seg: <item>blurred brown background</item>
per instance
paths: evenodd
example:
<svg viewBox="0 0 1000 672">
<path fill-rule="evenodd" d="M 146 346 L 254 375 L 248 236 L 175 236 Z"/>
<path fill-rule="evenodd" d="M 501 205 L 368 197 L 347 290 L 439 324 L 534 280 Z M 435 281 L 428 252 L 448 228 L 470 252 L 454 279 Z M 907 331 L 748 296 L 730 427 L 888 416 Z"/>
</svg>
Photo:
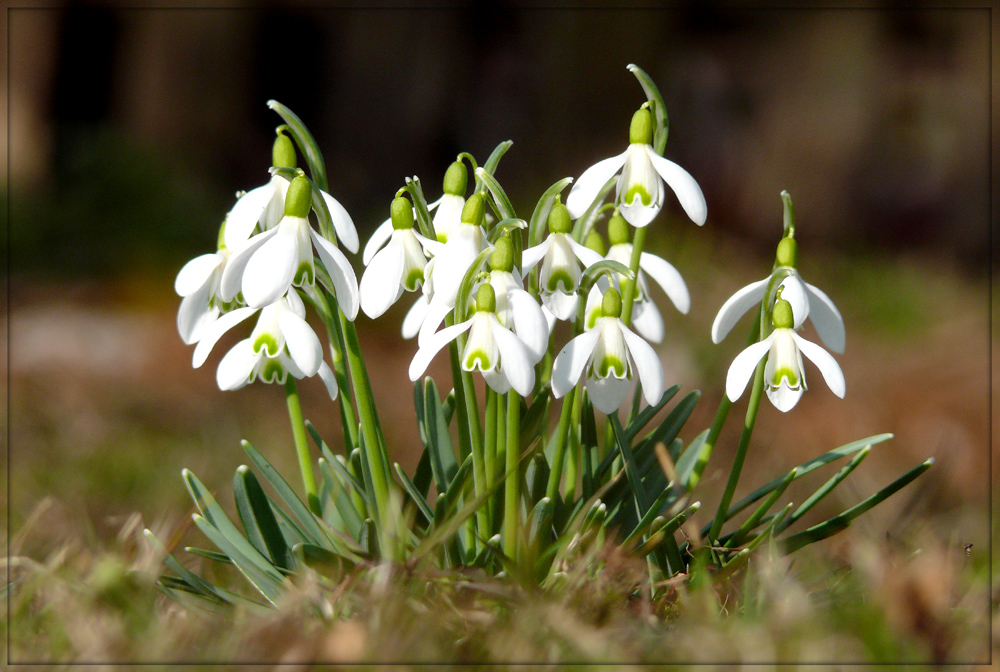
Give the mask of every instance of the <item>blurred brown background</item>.
<svg viewBox="0 0 1000 672">
<path fill-rule="evenodd" d="M 812 456 L 848 441 L 889 430 L 897 438 L 878 447 L 824 514 L 862 498 L 930 455 L 938 462 L 927 476 L 858 523 L 863 533 L 882 535 L 901 518 L 931 528 L 954 544 L 988 548 L 991 453 L 990 289 L 991 29 L 989 10 L 741 10 L 691 2 L 670 10 L 536 10 L 501 4 L 437 9 L 127 9 L 68 4 L 52 9 L 10 9 L 7 14 L 8 205 L 9 241 L 9 501 L 12 535 L 36 512 L 29 546 L 40 552 L 65 529 L 84 530 L 97 545 L 112 537 L 125 516 L 138 510 L 150 526 L 180 520 L 191 506 L 178 474 L 185 465 L 222 493 L 243 457 L 237 441 L 244 437 L 295 473 L 281 389 L 260 384 L 233 394 L 215 388 L 214 368 L 228 344 L 221 343 L 203 370 L 190 369 L 190 350 L 176 336 L 173 276 L 188 258 L 213 250 L 217 228 L 237 192 L 266 182 L 276 117 L 264 104 L 274 97 L 298 112 L 324 149 L 333 194 L 350 210 L 364 241 L 407 175 L 420 175 L 430 198 L 438 196 L 442 173 L 460 150 L 484 160 L 498 141 L 515 141 L 496 174 L 523 217 L 547 186 L 625 148 L 629 116 L 645 98 L 626 65 L 636 62 L 657 81 L 669 109 L 670 134 L 665 155 L 694 174 L 708 198 L 709 222 L 697 230 L 669 199 L 649 245 L 679 268 L 692 291 L 692 314 L 680 317 L 659 294 L 669 333 L 661 353 L 670 380 L 705 393 L 685 436 L 689 440 L 710 422 L 746 325 L 721 345 L 711 345 L 708 331 L 717 308 L 736 289 L 767 274 L 780 233 L 782 188 L 795 198 L 804 277 L 832 296 L 847 320 L 847 399 L 837 400 L 807 364 L 811 390 L 788 416 L 764 405 L 742 492 Z M 406 299 L 377 324 L 360 315 L 358 323 L 395 458 L 412 469 L 417 444 L 406 365 L 416 346 L 397 337 Z M 307 412 L 330 442 L 339 444 L 339 421 L 320 384 L 302 384 Z M 721 490 L 736 435 L 733 429 L 715 455 L 704 491 Z M 744 401 L 734 408 L 733 426 L 741 421 Z"/>
</svg>

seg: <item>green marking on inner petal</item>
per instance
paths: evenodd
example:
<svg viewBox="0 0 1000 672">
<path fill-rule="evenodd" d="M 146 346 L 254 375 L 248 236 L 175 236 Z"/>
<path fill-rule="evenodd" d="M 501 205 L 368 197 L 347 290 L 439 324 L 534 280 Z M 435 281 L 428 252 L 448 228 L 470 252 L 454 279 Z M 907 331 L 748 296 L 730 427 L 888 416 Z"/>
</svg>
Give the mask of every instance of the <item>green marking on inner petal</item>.
<svg viewBox="0 0 1000 672">
<path fill-rule="evenodd" d="M 278 353 L 278 345 L 276 339 L 269 333 L 261 333 L 256 339 L 253 344 L 253 349 L 255 353 L 259 354 L 263 348 L 266 349 L 266 355 L 269 357 L 275 357 Z"/>
<path fill-rule="evenodd" d="M 410 291 L 414 291 L 420 287 L 424 279 L 424 269 L 416 268 L 409 272 L 403 283 L 406 290 Z"/>
<path fill-rule="evenodd" d="M 798 377 L 792 369 L 786 367 L 782 367 L 775 370 L 771 383 L 773 387 L 777 387 L 781 385 L 782 379 L 787 379 L 789 387 L 796 388 L 799 386 L 799 381 Z"/>
<path fill-rule="evenodd" d="M 261 380 L 267 383 L 272 383 L 282 381 L 285 375 L 285 370 L 277 359 L 270 359 L 265 363 L 260 375 Z"/>
<path fill-rule="evenodd" d="M 546 284 L 546 289 L 551 292 L 557 291 L 559 284 L 563 284 L 563 291 L 570 292 L 575 291 L 575 284 L 569 273 L 561 269 L 556 269 L 550 275 Z"/>
<path fill-rule="evenodd" d="M 613 371 L 616 378 L 624 378 L 626 375 L 627 368 L 624 362 L 617 358 L 611 355 L 606 355 L 601 362 L 597 372 L 599 378 L 607 378 Z"/>
<path fill-rule="evenodd" d="M 292 283 L 297 286 L 310 285 L 314 283 L 314 269 L 312 265 L 306 262 L 301 262 L 297 270 Z"/>
<path fill-rule="evenodd" d="M 642 185 L 634 184 L 627 192 L 622 202 L 626 204 L 632 204 L 636 195 L 639 195 L 644 206 L 648 206 L 652 204 L 652 197 L 645 189 Z"/>
<path fill-rule="evenodd" d="M 492 364 L 487 353 L 481 350 L 474 350 L 468 353 L 463 362 L 463 368 L 468 371 L 472 371 L 477 368 L 481 371 L 491 370 Z"/>
</svg>

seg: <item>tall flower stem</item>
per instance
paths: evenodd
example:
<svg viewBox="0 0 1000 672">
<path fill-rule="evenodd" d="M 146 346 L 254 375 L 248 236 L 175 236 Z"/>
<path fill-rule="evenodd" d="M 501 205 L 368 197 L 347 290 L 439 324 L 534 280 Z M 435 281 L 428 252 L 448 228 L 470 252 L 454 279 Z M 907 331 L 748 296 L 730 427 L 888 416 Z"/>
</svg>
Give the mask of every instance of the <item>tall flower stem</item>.
<svg viewBox="0 0 1000 672">
<path fill-rule="evenodd" d="M 626 281 L 622 297 L 622 311 L 620 319 L 624 322 L 626 326 L 631 326 L 631 318 L 640 261 L 645 241 L 647 227 L 637 227 L 634 234 L 632 253 L 629 266 L 634 276 Z"/>
<path fill-rule="evenodd" d="M 464 417 L 459 416 L 459 426 L 460 434 L 464 425 L 467 432 L 466 436 L 468 449 L 471 453 L 473 462 L 474 496 L 479 497 L 486 489 L 486 470 L 484 462 L 484 448 L 482 426 L 480 420 L 478 402 L 471 372 L 464 371 L 459 363 L 460 359 L 459 353 L 464 350 L 465 339 L 460 336 L 452 342 L 452 367 L 455 380 L 456 398 L 462 397 L 464 404 L 456 410 L 463 413 Z M 478 509 L 476 517 L 479 535 L 485 534 L 490 530 L 488 508 L 484 506 Z M 475 546 L 478 551 L 481 544 L 477 540 Z"/>
<path fill-rule="evenodd" d="M 557 429 L 555 450 L 546 491 L 546 496 L 554 502 L 562 477 L 573 406 L 577 388 L 573 387 L 564 398 Z"/>
<path fill-rule="evenodd" d="M 484 429 L 485 433 L 484 460 L 485 486 L 487 490 L 491 489 L 496 478 L 497 454 L 499 448 L 498 441 L 498 415 L 501 415 L 498 408 L 499 404 L 499 396 L 492 388 L 486 387 L 486 404 Z M 487 509 L 490 524 L 488 528 L 483 532 L 484 536 L 491 536 L 495 515 L 494 498 L 490 497 L 484 504 Z"/>
<path fill-rule="evenodd" d="M 286 398 L 293 436 L 309 509 L 316 515 L 322 515 L 312 463 L 307 441 L 304 421 L 295 378 L 287 373 L 285 385 Z"/>
<path fill-rule="evenodd" d="M 520 505 L 520 439 L 520 396 L 512 389 L 507 394 L 505 467 L 509 475 L 505 484 L 503 535 L 503 545 L 504 553 L 512 559 L 516 558 L 519 525 L 518 520 Z"/>
</svg>

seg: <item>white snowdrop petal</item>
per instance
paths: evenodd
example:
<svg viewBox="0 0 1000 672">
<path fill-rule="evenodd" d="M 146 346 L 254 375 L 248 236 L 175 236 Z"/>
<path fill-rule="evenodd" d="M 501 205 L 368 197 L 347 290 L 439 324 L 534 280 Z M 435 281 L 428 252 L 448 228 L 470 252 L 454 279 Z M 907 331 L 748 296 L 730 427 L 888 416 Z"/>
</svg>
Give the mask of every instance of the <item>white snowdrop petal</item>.
<svg viewBox="0 0 1000 672">
<path fill-rule="evenodd" d="M 618 171 L 625 163 L 631 150 L 631 146 L 621 154 L 598 162 L 586 170 L 574 183 L 566 200 L 566 206 L 573 219 L 579 218 L 593 202 L 602 188 Z"/>
<path fill-rule="evenodd" d="M 376 228 L 366 245 L 363 252 L 363 263 L 366 267 L 371 261 L 382 246 L 386 244 L 390 239 L 394 230 L 391 219 L 387 219 Z"/>
<path fill-rule="evenodd" d="M 578 307 L 578 296 L 576 293 L 568 294 L 560 290 L 551 293 L 547 292 L 542 292 L 542 299 L 543 303 L 556 318 L 563 320 L 569 320 L 574 318 Z"/>
<path fill-rule="evenodd" d="M 682 207 L 692 221 L 700 226 L 704 224 L 707 218 L 707 205 L 700 186 L 689 173 L 678 165 L 658 155 L 651 146 L 647 146 L 647 154 L 655 169 L 676 195 Z"/>
<path fill-rule="evenodd" d="M 821 347 L 806 340 L 793 332 L 792 336 L 801 354 L 812 361 L 817 366 L 830 389 L 837 397 L 844 398 L 846 391 L 846 382 L 842 371 L 839 365 L 833 357 Z"/>
<path fill-rule="evenodd" d="M 286 346 L 292 359 L 307 378 L 316 374 L 322 361 L 323 353 L 320 341 L 310 325 L 303 319 L 289 310 L 281 310 L 277 318 L 278 325 L 284 337 Z"/>
<path fill-rule="evenodd" d="M 267 184 L 249 191 L 237 201 L 226 217 L 226 229 L 224 235 L 225 246 L 231 250 L 242 245 L 252 234 L 267 206 L 275 193 L 275 185 L 273 178 Z"/>
<path fill-rule="evenodd" d="M 562 349 L 554 361 L 551 378 L 553 394 L 555 398 L 560 398 L 570 391 L 578 382 L 594 351 L 601 333 L 600 329 L 595 328 L 587 331 L 571 340 Z"/>
<path fill-rule="evenodd" d="M 661 313 L 655 303 L 651 301 L 638 302 L 633 305 L 632 325 L 639 334 L 646 340 L 655 343 L 662 343 L 665 335 L 665 328 Z"/>
<path fill-rule="evenodd" d="M 726 392 L 731 402 L 735 402 L 743 393 L 759 362 L 767 353 L 775 337 L 773 331 L 766 339 L 751 345 L 740 353 L 733 361 L 728 371 L 726 382 Z"/>
<path fill-rule="evenodd" d="M 356 318 L 360 303 L 358 285 L 355 273 L 350 263 L 346 257 L 335 245 L 318 234 L 310 228 L 310 234 L 322 262 L 333 281 L 337 299 L 344 314 L 352 321 Z"/>
<path fill-rule="evenodd" d="M 524 250 L 522 254 L 522 272 L 526 273 L 543 259 L 553 242 L 552 236 L 547 236 L 540 244 Z"/>
<path fill-rule="evenodd" d="M 770 278 L 752 283 L 740 289 L 724 303 L 714 321 L 712 328 L 712 339 L 715 344 L 720 343 L 745 313 L 753 307 L 762 301 Z"/>
<path fill-rule="evenodd" d="M 429 303 L 428 307 L 418 333 L 418 346 L 423 347 L 444 321 L 446 316 L 454 309 L 440 301 L 432 299 Z"/>
<path fill-rule="evenodd" d="M 392 241 L 374 256 L 364 273 L 359 287 L 360 307 L 368 317 L 374 319 L 382 315 L 395 301 L 399 293 L 401 276 L 403 272 L 405 252 L 394 236 Z"/>
<path fill-rule="evenodd" d="M 291 285 L 299 263 L 299 245 L 297 239 L 297 226 L 286 219 L 275 229 L 278 233 L 261 246 L 251 257 L 246 265 L 242 280 L 242 288 L 244 299 L 249 306 L 257 308 L 273 303 L 286 293 Z"/>
<path fill-rule="evenodd" d="M 630 330 L 619 320 L 618 323 L 628 348 L 629 355 L 633 358 L 646 401 L 650 405 L 654 405 L 659 402 L 664 390 L 664 376 L 661 362 L 654 349 L 644 340 Z"/>
<path fill-rule="evenodd" d="M 259 358 L 254 352 L 250 339 L 244 339 L 236 344 L 221 360 L 216 373 L 217 384 L 221 390 L 228 391 L 239 389 L 247 384 Z"/>
<path fill-rule="evenodd" d="M 653 254 L 643 252 L 640 256 L 640 269 L 659 285 L 682 314 L 687 314 L 690 308 L 690 295 L 687 287 L 681 275 L 674 266 L 665 260 Z"/>
<path fill-rule="evenodd" d="M 257 312 L 255 308 L 243 307 L 222 315 L 210 325 L 205 328 L 193 353 L 192 366 L 197 369 L 205 362 L 212 349 L 225 332 Z"/>
<path fill-rule="evenodd" d="M 357 231 L 352 219 L 345 208 L 334 198 L 325 191 L 321 191 L 322 196 L 330 212 L 333 225 L 339 241 L 346 249 L 352 253 L 356 253 L 359 248 L 359 240 Z"/>
<path fill-rule="evenodd" d="M 566 241 L 573 252 L 583 265 L 586 268 L 604 259 L 599 253 L 578 243 L 574 240 L 570 236 L 566 235 Z"/>
<path fill-rule="evenodd" d="M 278 229 L 274 228 L 266 232 L 254 236 L 241 246 L 233 250 L 225 266 L 220 283 L 219 294 L 223 301 L 231 301 L 241 291 L 243 278 L 247 264 L 260 247 L 278 233 Z"/>
<path fill-rule="evenodd" d="M 207 284 L 211 276 L 225 259 L 225 255 L 221 253 L 199 255 L 186 263 L 178 273 L 174 287 L 176 293 L 182 297 L 189 296 Z"/>
<path fill-rule="evenodd" d="M 804 392 L 804 388 L 801 386 L 794 388 L 789 387 L 787 383 L 783 381 L 778 387 L 767 386 L 765 390 L 769 400 L 776 409 L 782 412 L 788 412 L 796 405 Z"/>
<path fill-rule="evenodd" d="M 810 316 L 820 338 L 829 349 L 838 353 L 843 353 L 845 349 L 846 337 L 844 322 L 840 313 L 829 297 L 815 286 L 805 283 L 806 290 L 809 296 Z"/>
<path fill-rule="evenodd" d="M 417 335 L 428 312 L 430 303 L 426 295 L 420 295 L 408 312 L 403 321 L 401 331 L 403 339 L 410 339 Z"/>
<path fill-rule="evenodd" d="M 628 394 L 630 383 L 628 378 L 619 379 L 613 376 L 609 376 L 605 378 L 588 378 L 586 382 L 586 389 L 595 408 L 606 415 L 610 415 L 618 410 Z"/>
<path fill-rule="evenodd" d="M 219 313 L 218 308 L 211 308 L 208 303 L 210 291 L 210 287 L 206 285 L 199 291 L 187 296 L 182 300 L 178 311 L 177 320 L 178 331 L 184 343 L 190 345 L 200 340 L 202 331 L 215 320 Z"/>
<path fill-rule="evenodd" d="M 495 315 L 489 315 L 490 324 L 492 328 L 492 333 L 500 354 L 500 368 L 513 388 L 522 396 L 528 396 L 534 386 L 535 378 L 534 368 L 529 351 L 518 337 L 500 324 Z"/>
<path fill-rule="evenodd" d="M 425 345 L 420 347 L 411 362 L 408 372 L 411 381 L 416 381 L 423 374 L 430 362 L 438 352 L 460 334 L 469 329 L 475 319 L 474 317 L 461 323 L 447 327 L 437 332 L 430 337 Z"/>
<path fill-rule="evenodd" d="M 318 374 L 326 387 L 331 400 L 336 400 L 338 395 L 338 384 L 333 370 L 324 361 L 322 361 L 318 370 Z"/>
<path fill-rule="evenodd" d="M 810 313 L 811 305 L 806 295 L 806 291 L 802 281 L 795 273 L 785 278 L 781 284 L 781 299 L 788 301 L 792 309 L 794 323 L 793 328 L 798 329 L 804 322 Z"/>
<path fill-rule="evenodd" d="M 534 362 L 538 362 L 543 358 L 547 349 L 550 334 L 547 322 L 541 307 L 530 294 L 523 290 L 513 289 L 508 292 L 507 297 L 510 302 L 514 316 L 514 324 L 516 333 L 528 349 Z"/>
</svg>

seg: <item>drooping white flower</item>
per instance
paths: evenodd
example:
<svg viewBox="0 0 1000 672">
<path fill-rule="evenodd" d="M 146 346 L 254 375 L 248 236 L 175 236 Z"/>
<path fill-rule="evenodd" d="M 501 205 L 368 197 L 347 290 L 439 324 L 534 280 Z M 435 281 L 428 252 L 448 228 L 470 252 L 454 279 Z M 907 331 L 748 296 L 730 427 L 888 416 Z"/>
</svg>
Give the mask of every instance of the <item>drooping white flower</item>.
<svg viewBox="0 0 1000 672">
<path fill-rule="evenodd" d="M 805 373 L 803 367 L 803 354 L 816 364 L 831 390 L 837 396 L 843 399 L 846 389 L 845 379 L 839 366 L 833 357 L 819 346 L 804 339 L 793 331 L 795 321 L 792 305 L 784 299 L 778 299 L 773 312 L 774 330 L 767 338 L 748 347 L 735 358 L 728 372 L 726 384 L 727 397 L 734 402 L 741 396 L 761 359 L 768 356 L 764 371 L 765 391 L 770 401 L 780 411 L 787 412 L 796 405 L 806 387 Z"/>
<path fill-rule="evenodd" d="M 681 167 L 657 154 L 652 146 L 653 124 L 649 109 L 641 108 L 633 116 L 630 128 L 630 145 L 622 154 L 601 161 L 587 169 L 573 185 L 566 203 L 573 218 L 579 218 L 594 201 L 603 186 L 621 169 L 616 188 L 615 204 L 628 222 L 636 227 L 644 227 L 654 219 L 662 207 L 665 192 L 664 182 L 671 187 L 688 217 L 698 225 L 703 225 L 707 217 L 707 208 L 702 191 L 692 176 Z"/>
<path fill-rule="evenodd" d="M 319 374 L 332 398 L 336 398 L 338 391 L 336 380 L 330 368 L 323 360 L 322 345 L 312 328 L 305 320 L 305 308 L 295 289 L 262 309 L 243 307 L 224 314 L 206 328 L 194 351 L 192 365 L 197 369 L 203 364 L 219 339 L 233 327 L 259 312 L 259 317 L 250 337 L 239 342 L 224 356 L 217 371 L 217 382 L 222 390 L 236 390 L 259 378 L 265 382 L 285 382 L 287 372 L 297 378 L 310 377 Z"/>
<path fill-rule="evenodd" d="M 501 394 L 512 388 L 524 397 L 531 393 L 535 380 L 533 356 L 520 337 L 501 324 L 496 314 L 496 298 L 491 284 L 483 283 L 477 293 L 477 310 L 471 318 L 458 324 L 447 327 L 431 335 L 418 350 L 410 364 L 409 375 L 412 382 L 418 380 L 436 354 L 444 347 L 467 330 L 469 335 L 461 355 L 461 367 L 466 371 L 480 370 L 490 388 Z"/>
<path fill-rule="evenodd" d="M 823 292 L 811 284 L 804 282 L 795 267 L 797 254 L 795 240 L 786 237 L 779 243 L 775 273 L 788 271 L 788 275 L 781 283 L 782 297 L 791 304 L 795 320 L 793 328 L 798 329 L 808 317 L 813 323 L 821 340 L 831 350 L 838 353 L 844 353 L 846 336 L 843 318 L 831 299 Z M 771 279 L 771 276 L 742 288 L 726 301 L 715 318 L 712 328 L 713 343 L 720 343 L 744 314 L 762 302 Z"/>
<path fill-rule="evenodd" d="M 586 374 L 586 387 L 595 408 L 606 414 L 614 413 L 624 401 L 628 393 L 631 379 L 637 374 L 646 400 L 651 406 L 659 401 L 664 391 L 664 376 L 661 363 L 653 348 L 640 337 L 627 328 L 620 318 L 621 298 L 617 290 L 609 289 L 603 297 L 603 313 L 594 326 L 572 340 L 562 349 L 554 361 L 551 378 L 553 394 L 556 398 L 562 397 L 576 385 L 582 375 Z"/>
<path fill-rule="evenodd" d="M 250 308 L 259 308 L 274 302 L 286 293 L 292 285 L 312 284 L 315 280 L 314 247 L 332 279 L 338 300 L 346 316 L 353 321 L 357 313 L 359 302 L 357 280 L 350 263 L 338 247 L 315 232 L 310 226 L 307 218 L 311 203 L 311 187 L 305 177 L 297 177 L 290 184 L 285 203 L 285 215 L 276 227 L 252 237 L 233 254 L 222 275 L 221 294 L 223 300 L 232 300 L 241 290 L 245 301 Z"/>
<path fill-rule="evenodd" d="M 404 291 L 416 291 L 423 283 L 427 258 L 425 253 L 426 239 L 415 232 L 412 205 L 406 197 L 399 197 L 393 200 L 391 221 L 394 227 L 389 243 L 372 257 L 362 278 L 359 288 L 361 309 L 372 319 L 381 315 L 398 300 Z"/>
<path fill-rule="evenodd" d="M 577 292 L 584 268 L 603 260 L 600 254 L 576 242 L 570 234 L 572 224 L 568 208 L 558 202 L 551 207 L 548 219 L 549 235 L 541 244 L 525 250 L 522 255 L 522 268 L 525 273 L 542 261 L 539 277 L 539 291 L 544 307 L 559 319 L 568 320 L 575 316 L 579 299 Z"/>
</svg>

